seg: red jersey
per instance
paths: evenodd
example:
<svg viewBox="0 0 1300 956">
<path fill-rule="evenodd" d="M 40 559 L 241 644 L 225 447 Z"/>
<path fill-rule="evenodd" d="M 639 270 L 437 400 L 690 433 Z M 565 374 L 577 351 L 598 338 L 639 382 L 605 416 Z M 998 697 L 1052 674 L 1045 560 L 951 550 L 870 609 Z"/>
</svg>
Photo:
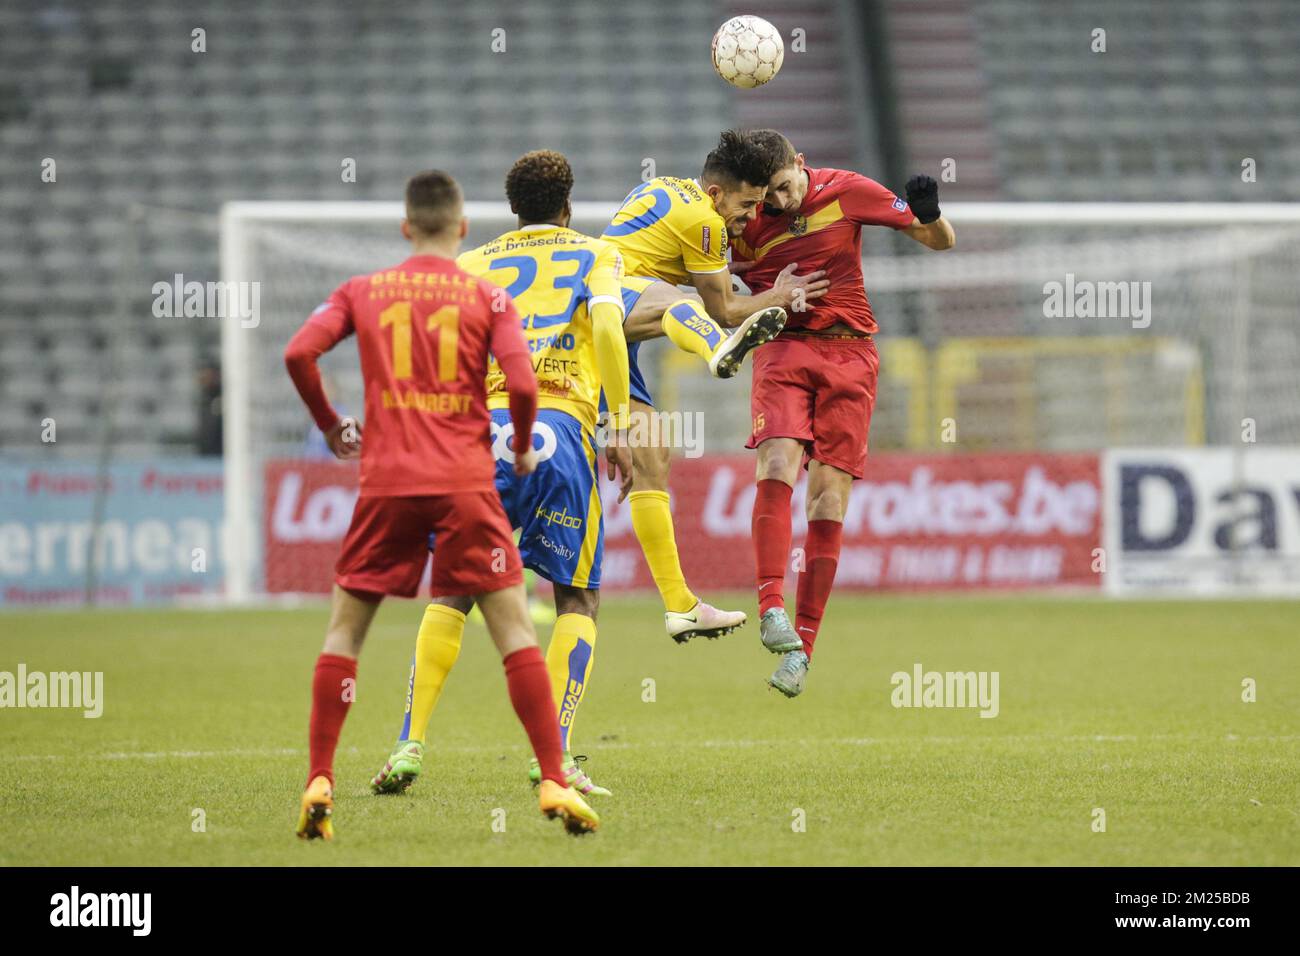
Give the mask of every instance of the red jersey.
<svg viewBox="0 0 1300 956">
<path fill-rule="evenodd" d="M 485 384 L 490 350 L 506 372 L 512 399 L 525 399 L 529 387 L 535 409 L 536 386 L 519 317 L 512 300 L 491 283 L 461 270 L 450 258 L 417 254 L 396 267 L 348 279 L 312 314 L 285 350 L 288 371 L 323 432 L 339 422 L 321 387 L 316 358 L 355 331 L 365 389 L 360 480 L 360 496 L 415 496 L 494 490 L 495 459 L 492 453 Z M 532 415 L 525 402 L 510 402 L 517 426 L 522 413 L 531 429 Z"/>
<path fill-rule="evenodd" d="M 831 286 L 823 297 L 809 301 L 807 311 L 790 311 L 785 330 L 821 330 L 840 322 L 865 334 L 878 331 L 865 290 L 861 264 L 861 226 L 878 225 L 901 229 L 911 225 L 915 217 L 906 202 L 878 182 L 854 172 L 828 168 L 805 168 L 809 186 L 797 215 L 760 213 L 732 243 L 733 259 L 754 261 L 758 264 L 740 276 L 756 294 L 768 290 L 781 270 L 794 261 L 799 274 L 825 269 Z"/>
</svg>

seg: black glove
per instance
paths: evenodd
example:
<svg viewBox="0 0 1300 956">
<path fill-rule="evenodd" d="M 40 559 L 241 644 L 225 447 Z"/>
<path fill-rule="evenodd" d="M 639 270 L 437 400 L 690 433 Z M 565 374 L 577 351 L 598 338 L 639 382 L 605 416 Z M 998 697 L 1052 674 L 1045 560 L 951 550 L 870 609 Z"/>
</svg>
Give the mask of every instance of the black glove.
<svg viewBox="0 0 1300 956">
<path fill-rule="evenodd" d="M 929 224 L 940 218 L 941 214 L 938 202 L 938 184 L 932 177 L 924 175 L 915 175 L 906 184 L 906 199 L 917 219 L 923 224 Z"/>
</svg>

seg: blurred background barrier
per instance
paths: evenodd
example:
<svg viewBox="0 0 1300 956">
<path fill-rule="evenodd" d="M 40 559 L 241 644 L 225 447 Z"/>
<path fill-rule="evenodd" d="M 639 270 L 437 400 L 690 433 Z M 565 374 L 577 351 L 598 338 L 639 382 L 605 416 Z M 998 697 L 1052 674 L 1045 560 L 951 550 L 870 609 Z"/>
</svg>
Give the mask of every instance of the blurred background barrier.
<svg viewBox="0 0 1300 956">
<path fill-rule="evenodd" d="M 1300 595 L 1300 449 L 1256 448 L 1239 455 L 1229 449 L 1132 448 L 1102 453 L 914 454 L 886 453 L 873 456 L 868 479 L 854 483 L 844 523 L 844 543 L 835 587 L 850 590 L 1071 588 L 1123 595 Z M 326 593 L 356 493 L 357 469 L 353 464 L 293 459 L 268 462 L 265 469 L 266 521 L 261 530 L 269 593 Z M 679 460 L 673 470 L 674 517 L 684 570 L 702 589 L 745 588 L 752 584 L 754 555 L 749 524 L 754 492 L 752 455 L 710 455 Z M 617 501 L 617 487 L 604 481 L 602 491 L 606 538 L 602 590 L 646 590 L 653 586 L 632 529 L 630 509 Z M 806 480 L 801 479 L 793 496 L 795 545 L 806 529 L 803 513 Z"/>
<path fill-rule="evenodd" d="M 1101 540 L 1101 489 L 1098 457 L 1092 454 L 912 455 L 886 453 L 874 458 L 869 478 L 854 484 L 844 524 L 844 544 L 836 586 L 846 589 L 963 589 L 1061 586 L 1097 590 L 1102 577 L 1092 569 Z M 357 485 L 356 466 L 289 459 L 267 464 L 267 519 L 262 530 L 269 592 L 328 592 L 334 560 L 348 525 Z M 689 580 L 703 589 L 748 588 L 755 577 L 750 521 L 754 492 L 752 455 L 712 455 L 676 461 L 673 472 L 674 518 L 683 568 Z M 632 528 L 630 506 L 619 502 L 617 485 L 603 482 L 602 498 L 606 535 L 602 591 L 646 590 L 654 587 Z M 801 480 L 794 494 L 796 544 L 806 529 L 803 511 L 806 481 Z"/>
<path fill-rule="evenodd" d="M 224 588 L 224 555 L 221 541 L 223 476 L 218 460 L 160 458 L 147 462 L 117 462 L 102 470 L 95 463 L 57 462 L 34 465 L 0 464 L 0 606 L 81 603 L 152 603 L 220 596 Z"/>
</svg>

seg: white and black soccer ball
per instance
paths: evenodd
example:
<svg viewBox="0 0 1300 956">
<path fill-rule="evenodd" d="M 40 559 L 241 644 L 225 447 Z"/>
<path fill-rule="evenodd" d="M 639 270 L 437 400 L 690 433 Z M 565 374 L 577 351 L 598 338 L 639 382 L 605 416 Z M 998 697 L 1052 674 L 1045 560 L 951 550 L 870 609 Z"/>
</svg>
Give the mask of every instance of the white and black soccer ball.
<svg viewBox="0 0 1300 956">
<path fill-rule="evenodd" d="M 784 46 L 780 33 L 770 22 L 757 16 L 743 15 L 728 19 L 715 33 L 712 43 L 712 58 L 715 69 L 722 78 L 736 87 L 748 89 L 762 85 L 774 78 L 782 66 L 784 55 Z"/>
</svg>

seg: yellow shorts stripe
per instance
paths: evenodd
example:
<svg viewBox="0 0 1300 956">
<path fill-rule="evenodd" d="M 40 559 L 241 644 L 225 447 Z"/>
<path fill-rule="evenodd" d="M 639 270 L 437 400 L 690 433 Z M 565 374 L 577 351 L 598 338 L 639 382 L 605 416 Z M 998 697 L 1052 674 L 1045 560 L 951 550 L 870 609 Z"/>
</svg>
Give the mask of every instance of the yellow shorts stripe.
<svg viewBox="0 0 1300 956">
<path fill-rule="evenodd" d="M 586 526 L 573 581 L 573 587 L 587 588 L 596 553 L 602 516 L 602 506 L 600 497 L 599 478 L 596 469 L 597 454 L 590 435 L 584 431 L 583 441 L 592 478 L 591 488 L 587 510 Z"/>
</svg>

